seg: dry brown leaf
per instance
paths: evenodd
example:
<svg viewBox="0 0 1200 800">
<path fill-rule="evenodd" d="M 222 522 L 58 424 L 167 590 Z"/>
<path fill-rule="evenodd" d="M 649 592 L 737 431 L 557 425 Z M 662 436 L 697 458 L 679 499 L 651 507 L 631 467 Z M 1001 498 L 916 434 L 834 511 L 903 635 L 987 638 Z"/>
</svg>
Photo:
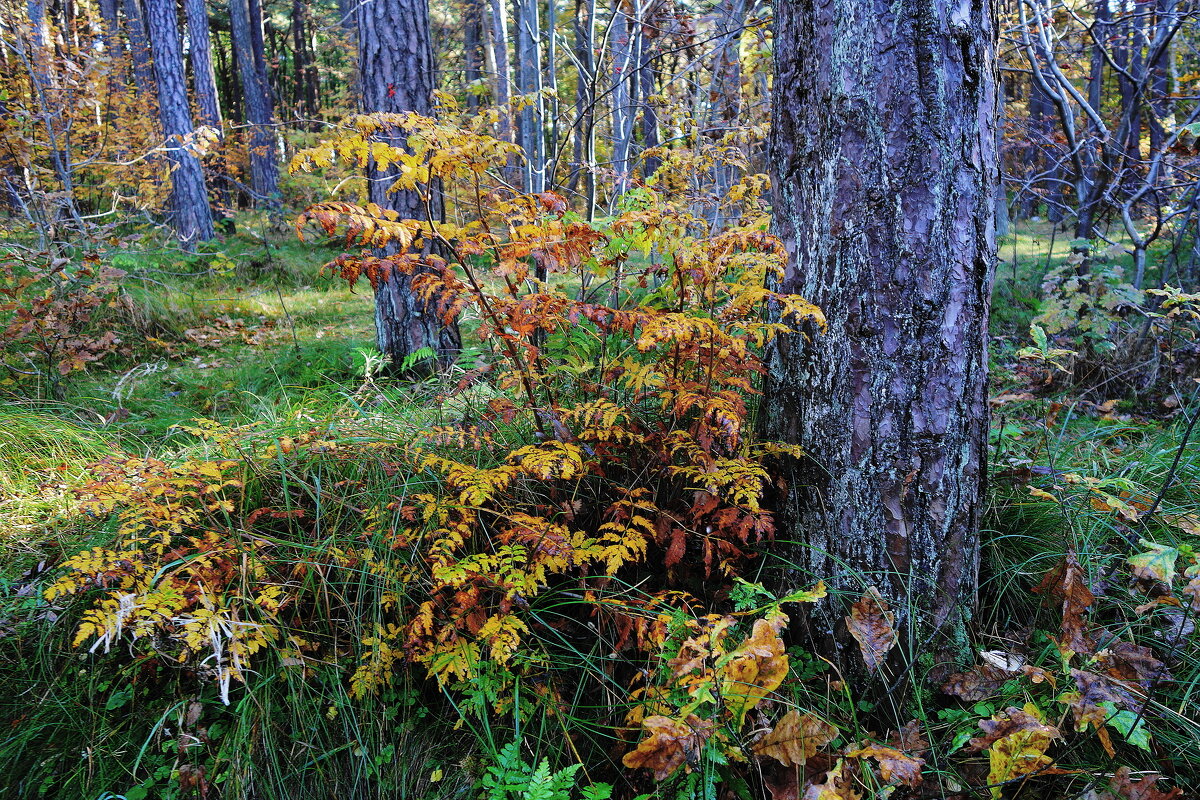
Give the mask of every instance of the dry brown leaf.
<svg viewBox="0 0 1200 800">
<path fill-rule="evenodd" d="M 1088 634 L 1086 615 L 1095 598 L 1087 584 L 1085 574 L 1074 551 L 1068 551 L 1062 562 L 1048 573 L 1033 591 L 1046 594 L 1061 603 L 1062 615 L 1060 649 L 1082 654 L 1091 654 L 1094 650 L 1094 644 Z"/>
<path fill-rule="evenodd" d="M 683 763 L 697 763 L 700 751 L 713 729 L 713 723 L 691 714 L 684 722 L 663 716 L 655 715 L 643 719 L 643 729 L 647 736 L 638 744 L 637 748 L 624 756 L 623 764 L 630 769 L 643 768 L 652 770 L 656 780 L 663 781 Z"/>
<path fill-rule="evenodd" d="M 891 742 L 896 748 L 906 752 L 919 753 L 927 751 L 930 746 L 923 734 L 923 724 L 918 720 L 914 719 L 904 725 Z"/>
<path fill-rule="evenodd" d="M 1107 643 L 1104 650 L 1098 655 L 1097 661 L 1109 677 L 1136 684 L 1147 690 L 1157 681 L 1170 680 L 1170 676 L 1163 662 L 1157 659 L 1150 648 L 1118 640 Z"/>
<path fill-rule="evenodd" d="M 1177 787 L 1163 791 L 1156 789 L 1155 785 L 1161 776 L 1154 774 L 1143 775 L 1139 781 L 1132 780 L 1130 768 L 1122 766 L 1118 769 L 1110 784 L 1110 789 L 1114 797 L 1123 800 L 1174 800 L 1183 796 L 1183 791 Z"/>
<path fill-rule="evenodd" d="M 800 713 L 793 708 L 775 724 L 774 729 L 753 746 L 753 751 L 759 755 L 773 758 L 785 766 L 804 765 L 817 751 L 835 738 L 839 732 L 837 728 L 821 719 L 812 715 Z"/>
<path fill-rule="evenodd" d="M 845 754 L 849 758 L 872 758 L 879 764 L 880 775 L 884 782 L 889 784 L 900 783 L 910 787 L 915 787 L 922 781 L 921 770 L 925 763 L 923 759 L 907 755 L 892 747 L 872 743 Z"/>
<path fill-rule="evenodd" d="M 941 689 L 945 693 L 969 702 L 978 702 L 994 696 L 1003 684 L 1012 677 L 1011 673 L 989 664 L 983 664 L 968 671 L 951 675 Z"/>
<path fill-rule="evenodd" d="M 887 653 L 897 644 L 898 638 L 894 627 L 895 617 L 889 610 L 887 604 L 875 586 L 868 588 L 860 600 L 851 606 L 851 613 L 845 620 L 850 633 L 858 643 L 865 663 L 870 672 L 876 672 L 883 664 Z"/>
</svg>

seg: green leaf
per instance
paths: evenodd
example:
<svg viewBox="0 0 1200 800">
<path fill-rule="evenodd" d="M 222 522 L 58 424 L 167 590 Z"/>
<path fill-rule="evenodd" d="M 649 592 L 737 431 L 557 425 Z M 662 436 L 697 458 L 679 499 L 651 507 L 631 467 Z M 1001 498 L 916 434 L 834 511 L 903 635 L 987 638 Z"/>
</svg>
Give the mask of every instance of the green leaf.
<svg viewBox="0 0 1200 800">
<path fill-rule="evenodd" d="M 1117 710 L 1115 704 L 1110 701 L 1105 701 L 1098 704 L 1107 711 L 1106 724 L 1117 731 L 1126 742 L 1145 751 L 1150 752 L 1150 733 L 1142 717 L 1129 710 Z"/>
<path fill-rule="evenodd" d="M 1142 539 L 1139 543 L 1149 551 L 1130 557 L 1128 562 L 1131 566 L 1135 577 L 1143 579 L 1160 581 L 1170 586 L 1176 570 L 1176 563 L 1180 553 L 1178 548 L 1161 545 Z"/>
</svg>

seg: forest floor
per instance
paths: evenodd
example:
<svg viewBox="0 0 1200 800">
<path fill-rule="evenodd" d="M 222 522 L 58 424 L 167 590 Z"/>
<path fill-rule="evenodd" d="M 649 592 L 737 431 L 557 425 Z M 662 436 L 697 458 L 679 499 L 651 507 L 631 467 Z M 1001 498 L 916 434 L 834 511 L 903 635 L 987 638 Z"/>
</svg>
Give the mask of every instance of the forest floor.
<svg viewBox="0 0 1200 800">
<path fill-rule="evenodd" d="M 250 238 L 229 246 L 200 273 L 192 256 L 128 255 L 120 267 L 138 279 L 129 287 L 141 340 L 130 357 L 116 358 L 73 375 L 57 400 L 0 405 L 0 636 L 10 656 L 30 646 L 28 620 L 44 612 L 36 591 L 40 574 L 77 550 L 103 541 L 106 530 L 76 512 L 72 491 L 90 479 L 89 463 L 118 452 L 173 461 L 207 448 L 188 430 L 199 417 L 231 427 L 259 425 L 264 437 L 281 441 L 295 431 L 352 419 L 379 422 L 383 408 L 392 438 L 440 420 L 433 385 L 391 385 L 374 380 L 372 297 L 365 282 L 355 292 L 317 273 L 334 252 L 281 239 L 267 246 Z M 1070 252 L 1069 236 L 1058 234 L 1050 255 L 1048 226 L 1024 223 L 1002 242 L 993 325 L 992 501 L 987 519 L 983 615 L 976 621 L 980 649 L 1005 650 L 1013 632 L 1046 611 L 1030 589 L 1070 551 L 1078 554 L 1101 583 L 1113 583 L 1140 538 L 1187 555 L 1200 525 L 1200 453 L 1181 439 L 1191 398 L 1159 395 L 1138 400 L 1046 388 L 1057 378 L 1053 369 L 1031 370 L 1017 352 L 1029 344 L 1029 325 L 1043 309 L 1040 285 L 1045 272 L 1064 263 Z M 1200 758 L 1193 749 L 1200 725 L 1193 695 L 1200 687 L 1200 653 L 1178 633 L 1188 622 L 1170 609 L 1133 613 L 1137 593 L 1125 586 L 1104 599 L 1110 629 L 1168 651 L 1175 682 L 1158 700 L 1157 755 L 1185 759 L 1176 780 L 1200 777 Z M 22 722 L 24 733 L 0 743 L 0 768 L 29 760 L 25 750 L 53 730 L 63 753 L 101 736 L 123 742 L 125 756 L 158 768 L 148 777 L 129 764 L 115 771 L 139 782 L 126 798 L 150 797 L 163 771 L 178 773 L 178 759 L 149 752 L 136 725 L 116 734 L 102 726 L 103 709 L 121 708 L 129 700 L 96 675 L 86 687 L 68 690 L 54 671 L 62 698 L 38 725 Z M 71 702 L 101 704 L 77 736 L 60 732 Z M 942 716 L 930 726 L 964 726 L 1001 708 L 1004 701 L 988 699 L 969 717 Z M 1132 530 L 1131 520 L 1153 503 L 1175 522 Z M 355 734 L 364 750 L 401 746 L 377 729 Z M 17 655 L 12 666 L 22 670 L 48 669 L 43 656 Z M 240 709 L 246 720 L 268 711 Z M 24 646 L 14 633 L 24 623 Z"/>
</svg>

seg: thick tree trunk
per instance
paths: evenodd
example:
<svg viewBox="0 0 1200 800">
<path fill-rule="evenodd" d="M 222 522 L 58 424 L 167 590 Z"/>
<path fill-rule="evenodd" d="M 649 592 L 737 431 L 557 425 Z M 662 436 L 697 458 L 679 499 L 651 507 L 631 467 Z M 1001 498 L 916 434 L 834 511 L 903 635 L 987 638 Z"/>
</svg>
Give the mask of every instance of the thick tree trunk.
<svg viewBox="0 0 1200 800">
<path fill-rule="evenodd" d="M 363 112 L 412 112 L 432 114 L 433 64 L 427 0 L 375 0 L 357 7 L 358 46 Z M 381 282 L 375 292 L 377 341 L 380 351 L 391 357 L 393 368 L 399 368 L 407 356 L 427 348 L 435 353 L 437 362 L 448 365 L 462 345 L 456 322 L 445 326 L 438 313 L 413 292 L 409 276 L 391 275 Z M 440 218 L 442 210 L 438 193 L 431 190 L 428 207 L 417 191 L 388 191 L 400 172 L 394 165 L 383 171 L 371 163 L 367 171 L 369 200 L 408 219 Z M 405 133 L 396 128 L 381 138 L 396 147 L 405 146 Z M 419 372 L 429 368 L 432 359 L 412 367 Z"/>
<path fill-rule="evenodd" d="M 194 131 L 189 108 L 176 6 L 173 0 L 145 0 L 147 29 L 155 33 L 150 39 L 159 106 L 159 119 L 169 143 L 168 157 L 173 164 L 170 215 L 172 225 L 181 242 L 188 244 L 213 238 L 213 221 L 200 160 L 183 147 L 182 139 Z"/>
<path fill-rule="evenodd" d="M 819 577 L 830 581 L 832 596 L 807 617 L 805 627 L 813 642 L 850 674 L 863 674 L 863 662 L 845 624 L 846 605 L 875 585 L 892 608 L 900 636 L 893 663 L 957 643 L 972 610 L 977 586 L 978 532 L 983 507 L 988 409 L 986 395 L 988 306 L 995 253 L 993 226 L 996 168 L 994 15 L 990 0 L 833 0 L 827 3 L 783 0 L 777 4 L 775 103 L 770 143 L 777 231 L 791 256 L 781 288 L 804 296 L 825 310 L 828 331 L 801 330 L 780 339 L 769 354 L 762 433 L 803 446 L 808 456 L 790 466 L 779 537 L 797 543 L 783 554 L 797 565 L 801 584 Z"/>
<path fill-rule="evenodd" d="M 280 204 L 273 103 L 267 78 L 262 47 L 261 17 L 256 15 L 257 4 L 242 0 L 229 0 L 232 40 L 241 79 L 245 104 L 245 118 L 250 127 L 250 188 L 254 205 L 278 208 Z"/>
</svg>

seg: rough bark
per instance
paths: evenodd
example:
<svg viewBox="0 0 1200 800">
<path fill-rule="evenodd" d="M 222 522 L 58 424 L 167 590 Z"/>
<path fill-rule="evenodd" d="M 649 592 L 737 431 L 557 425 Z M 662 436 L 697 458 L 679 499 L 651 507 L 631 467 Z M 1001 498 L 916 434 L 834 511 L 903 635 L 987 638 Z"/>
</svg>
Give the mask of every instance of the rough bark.
<svg viewBox="0 0 1200 800">
<path fill-rule="evenodd" d="M 268 84 L 262 47 L 261 17 L 254 14 L 258 4 L 242 0 L 229 0 L 232 40 L 242 85 L 246 120 L 250 129 L 250 191 L 255 205 L 277 208 L 280 203 L 279 196 L 274 111 L 270 88 Z"/>
<path fill-rule="evenodd" d="M 188 244 L 213 238 L 213 221 L 202 167 L 198 158 L 183 147 L 182 139 L 194 131 L 189 105 L 183 63 L 181 36 L 178 28 L 176 6 L 173 0 L 146 0 L 145 7 L 147 28 L 155 33 L 150 38 L 161 127 L 169 143 L 168 157 L 173 166 L 169 216 L 172 226 L 181 242 Z"/>
<path fill-rule="evenodd" d="M 189 52 L 198 119 L 198 123 L 219 129 L 222 124 L 211 51 L 209 22 L 204 0 L 185 0 L 184 4 L 189 40 Z"/>
<path fill-rule="evenodd" d="M 813 643 L 851 675 L 863 675 L 862 661 L 844 623 L 845 607 L 871 585 L 877 586 L 896 614 L 901 644 L 893 653 L 893 666 L 923 650 L 943 650 L 961 634 L 974 606 L 978 564 L 978 530 L 983 507 L 987 426 L 986 357 L 988 305 L 995 253 L 993 228 L 996 167 L 994 15 L 990 0 L 836 0 L 826 3 L 784 0 L 776 5 L 776 78 L 770 159 L 774 169 L 775 225 L 791 256 L 781 288 L 817 302 L 829 319 L 828 331 L 803 330 L 781 338 L 769 353 L 762 433 L 803 446 L 808 456 L 788 466 L 779 537 L 797 544 L 783 553 L 798 567 L 791 583 L 826 578 L 834 592 L 801 625 Z"/>
<path fill-rule="evenodd" d="M 147 33 L 145 20 L 140 0 L 122 0 L 126 19 L 126 29 L 129 40 L 134 81 L 140 93 L 153 95 L 156 89 L 156 76 L 151 60 L 152 49 Z"/>
<path fill-rule="evenodd" d="M 425 115 L 432 114 L 433 64 L 427 0 L 375 0 L 357 7 L 360 77 L 364 113 L 413 111 Z M 377 344 L 381 352 L 391 357 L 393 367 L 399 367 L 410 354 L 429 347 L 442 365 L 450 362 L 460 349 L 461 341 L 456 322 L 446 326 L 438 314 L 413 292 L 409 276 L 391 275 L 380 283 L 375 292 Z M 400 172 L 394 165 L 383 171 L 371 163 L 367 172 L 369 200 L 399 213 L 402 218 L 416 219 L 439 218 L 443 212 L 437 191 L 431 191 L 428 206 L 417 191 L 388 191 Z M 398 147 L 405 146 L 405 132 L 396 128 L 381 138 Z M 413 368 L 420 371 L 431 366 L 428 361 Z"/>
</svg>

